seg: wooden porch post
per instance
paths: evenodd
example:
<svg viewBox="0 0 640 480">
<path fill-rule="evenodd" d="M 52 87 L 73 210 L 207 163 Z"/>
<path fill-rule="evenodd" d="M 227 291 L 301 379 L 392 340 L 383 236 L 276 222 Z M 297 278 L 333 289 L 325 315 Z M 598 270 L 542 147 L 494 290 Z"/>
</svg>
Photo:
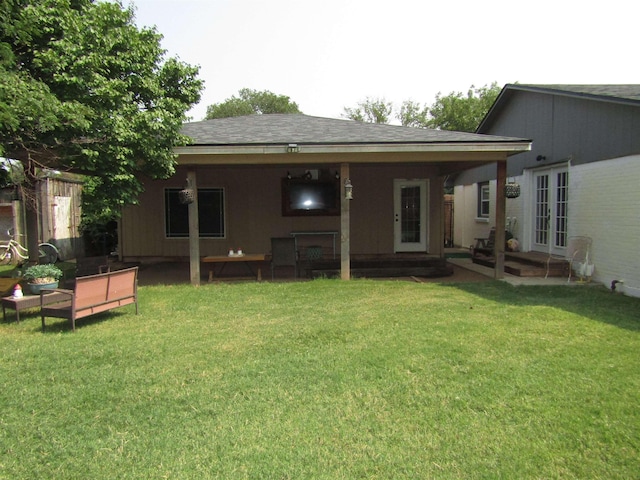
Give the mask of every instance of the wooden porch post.
<svg viewBox="0 0 640 480">
<path fill-rule="evenodd" d="M 431 197 L 435 201 L 438 208 L 437 210 L 439 218 L 437 224 L 438 231 L 436 236 L 437 240 L 437 245 L 434 247 L 430 241 L 429 253 L 437 253 L 441 259 L 445 259 L 445 216 L 444 187 L 446 176 L 438 176 L 436 181 L 429 181 L 429 192 L 433 187 L 433 193 Z M 431 238 L 435 238 L 432 235 Z"/>
<path fill-rule="evenodd" d="M 350 280 L 350 200 L 345 199 L 345 181 L 350 178 L 350 171 L 349 164 L 343 163 L 340 167 L 340 186 L 341 208 L 341 235 L 340 239 L 341 265 L 341 280 Z"/>
<path fill-rule="evenodd" d="M 192 285 L 196 286 L 200 286 L 200 261 L 199 238 L 198 202 L 197 187 L 197 176 L 195 170 L 188 170 L 187 175 L 188 183 L 195 193 L 193 202 L 188 205 L 189 242 L 190 272 L 190 280 Z"/>
<path fill-rule="evenodd" d="M 495 258 L 494 279 L 502 279 L 504 276 L 505 250 L 505 243 L 506 239 L 505 234 L 505 223 L 506 201 L 505 193 L 506 173 L 506 158 L 497 162 L 497 174 L 495 220 Z"/>
</svg>

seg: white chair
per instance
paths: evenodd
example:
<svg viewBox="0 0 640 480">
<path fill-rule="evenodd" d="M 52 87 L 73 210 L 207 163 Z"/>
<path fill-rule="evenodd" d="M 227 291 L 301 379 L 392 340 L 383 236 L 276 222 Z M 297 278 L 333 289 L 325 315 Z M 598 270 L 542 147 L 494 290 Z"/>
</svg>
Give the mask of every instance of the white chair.
<svg viewBox="0 0 640 480">
<path fill-rule="evenodd" d="M 568 262 L 568 284 L 571 280 L 574 270 L 581 281 L 592 276 L 594 268 L 591 252 L 592 239 L 587 236 L 573 236 L 568 238 L 566 256 L 562 257 L 555 256 L 550 254 L 547 260 L 547 266 L 545 278 L 548 278 L 551 260 L 556 259 L 561 259 Z"/>
</svg>

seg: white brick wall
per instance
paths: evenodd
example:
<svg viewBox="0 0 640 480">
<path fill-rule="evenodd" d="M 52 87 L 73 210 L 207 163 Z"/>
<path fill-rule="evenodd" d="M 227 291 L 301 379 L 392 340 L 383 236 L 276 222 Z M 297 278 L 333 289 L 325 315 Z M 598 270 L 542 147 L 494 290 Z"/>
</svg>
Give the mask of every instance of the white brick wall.
<svg viewBox="0 0 640 480">
<path fill-rule="evenodd" d="M 633 296 L 640 297 L 640 155 L 625 157 L 569 167 L 569 236 L 585 235 L 592 238 L 592 257 L 595 268 L 593 280 L 609 287 L 613 280 L 624 280 L 615 290 Z M 476 185 L 459 186 L 455 188 L 454 244 L 466 247 L 473 243 L 474 237 L 483 236 L 493 223 L 495 203 L 495 180 L 491 184 L 492 201 L 490 223 L 479 222 L 476 218 L 477 198 Z M 528 243 L 525 233 L 525 223 L 531 222 L 531 217 L 524 212 L 525 199 L 530 193 L 524 177 L 515 178 L 521 185 L 523 194 L 517 199 L 507 199 L 506 217 L 517 218 L 515 233 L 525 247 Z"/>
<path fill-rule="evenodd" d="M 589 235 L 593 241 L 593 262 L 595 266 L 594 279 L 609 287 L 612 280 L 624 280 L 624 284 L 618 285 L 616 289 L 632 296 L 640 296 L 640 155 L 631 156 L 570 167 L 569 175 L 569 235 Z"/>
</svg>

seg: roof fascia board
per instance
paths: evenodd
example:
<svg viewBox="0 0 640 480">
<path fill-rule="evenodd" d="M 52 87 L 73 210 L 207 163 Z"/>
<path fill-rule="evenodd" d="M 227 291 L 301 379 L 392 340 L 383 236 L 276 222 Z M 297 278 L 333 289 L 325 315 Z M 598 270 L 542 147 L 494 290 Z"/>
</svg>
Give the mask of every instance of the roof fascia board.
<svg viewBox="0 0 640 480">
<path fill-rule="evenodd" d="M 482 134 L 486 129 L 486 124 L 491 122 L 491 120 L 496 112 L 501 108 L 502 108 L 503 102 L 506 102 L 506 98 L 511 94 L 508 92 L 513 85 L 507 83 L 502 89 L 498 96 L 480 123 L 475 132 L 475 133 Z"/>
<path fill-rule="evenodd" d="M 518 140 L 513 142 L 461 143 L 406 144 L 333 145 L 312 145 L 298 144 L 299 151 L 295 153 L 289 153 L 290 156 L 309 154 L 363 153 L 426 153 L 449 152 L 507 152 L 511 154 L 519 153 L 531 150 L 531 142 Z M 193 146 L 175 147 L 173 152 L 179 155 L 270 155 L 286 153 L 287 145 L 230 145 L 208 146 L 200 146 Z"/>
<path fill-rule="evenodd" d="M 345 163 L 358 164 L 385 164 L 389 165 L 402 164 L 449 164 L 453 165 L 489 163 L 506 160 L 511 153 L 507 152 L 491 151 L 441 152 L 414 152 L 396 153 L 392 155 L 384 153 L 348 153 L 294 154 L 284 153 L 269 155 L 234 154 L 220 155 L 197 154 L 179 155 L 177 161 L 178 165 L 274 165 L 289 164 L 294 165 L 329 164 Z"/>
<path fill-rule="evenodd" d="M 512 84 L 508 85 L 511 90 L 517 90 L 541 93 L 550 94 L 561 96 L 580 98 L 609 103 L 614 103 L 638 106 L 638 101 L 633 99 L 617 97 L 612 95 L 602 95 L 585 92 L 580 92 L 558 88 L 539 86 Z"/>
</svg>

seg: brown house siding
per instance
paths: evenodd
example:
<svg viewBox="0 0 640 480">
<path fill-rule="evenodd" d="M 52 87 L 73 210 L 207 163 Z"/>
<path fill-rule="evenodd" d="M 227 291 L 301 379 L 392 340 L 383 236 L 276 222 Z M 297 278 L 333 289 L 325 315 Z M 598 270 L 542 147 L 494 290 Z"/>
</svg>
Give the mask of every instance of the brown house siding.
<svg viewBox="0 0 640 480">
<path fill-rule="evenodd" d="M 200 256 L 224 254 L 230 249 L 242 248 L 246 252 L 268 252 L 270 248 L 270 237 L 287 236 L 293 231 L 308 230 L 325 230 L 340 231 L 340 216 L 300 217 L 282 217 L 280 181 L 289 171 L 296 174 L 314 166 L 200 166 L 196 167 L 198 188 L 222 187 L 225 191 L 226 239 L 200 239 Z M 351 166 L 350 178 L 354 186 L 354 198 L 351 202 L 351 253 L 355 255 L 393 253 L 393 182 L 394 178 L 413 179 L 429 179 L 429 253 L 439 254 L 442 246 L 442 230 L 439 226 L 441 200 L 436 202 L 438 195 L 442 195 L 441 180 L 434 176 L 436 168 L 425 165 L 399 165 L 360 164 Z M 121 253 L 124 259 L 165 258 L 188 258 L 188 239 L 167 239 L 164 232 L 164 188 L 184 188 L 188 167 L 179 167 L 177 173 L 167 181 L 148 181 L 139 205 L 126 207 L 121 220 Z M 340 170 L 340 165 L 322 165 L 317 167 L 327 169 L 334 173 Z M 330 239 L 314 238 L 314 242 L 322 243 L 326 247 L 330 246 Z"/>
</svg>

